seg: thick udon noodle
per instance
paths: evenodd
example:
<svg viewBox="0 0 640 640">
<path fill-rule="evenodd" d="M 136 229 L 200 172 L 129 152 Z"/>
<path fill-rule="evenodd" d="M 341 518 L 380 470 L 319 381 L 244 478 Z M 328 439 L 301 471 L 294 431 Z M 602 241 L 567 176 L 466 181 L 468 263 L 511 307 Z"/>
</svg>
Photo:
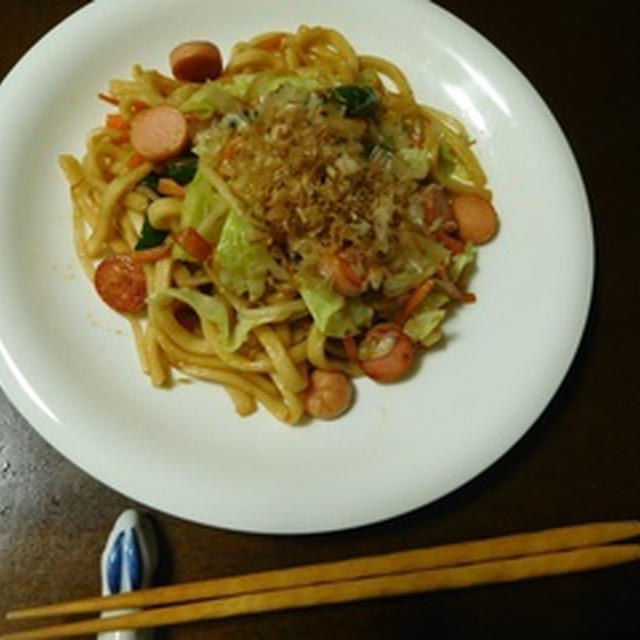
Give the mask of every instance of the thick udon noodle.
<svg viewBox="0 0 640 640">
<path fill-rule="evenodd" d="M 303 394 L 310 368 L 338 370 L 355 377 L 361 373 L 357 364 L 348 360 L 339 345 L 331 344 L 312 320 L 301 297 L 273 296 L 256 307 L 224 287 L 209 267 L 195 274 L 171 256 L 144 266 L 149 294 L 146 314 L 125 314 L 131 325 L 141 366 L 156 387 L 171 384 L 172 368 L 190 376 L 224 385 L 240 415 L 252 414 L 260 403 L 284 423 L 298 423 L 304 414 Z M 393 63 L 378 57 L 358 54 L 343 36 L 333 29 L 301 27 L 296 33 L 265 33 L 235 46 L 222 76 L 313 68 L 334 78 L 337 84 L 352 85 L 365 72 L 375 81 L 391 110 L 421 114 L 426 145 L 434 159 L 446 143 L 466 167 L 464 181 L 440 172 L 434 162 L 431 178 L 454 193 L 476 193 L 490 198 L 484 173 L 472 151 L 464 126 L 451 116 L 417 103 L 405 75 Z M 61 157 L 61 165 L 71 186 L 75 250 L 88 278 L 93 281 L 95 261 L 107 255 L 134 251 L 142 220 L 146 214 L 153 223 L 168 225 L 180 215 L 180 198 L 159 196 L 136 187 L 154 168 L 147 160 L 131 168 L 134 152 L 130 145 L 120 143 L 115 132 L 104 126 L 90 133 L 81 162 L 70 155 Z M 218 330 L 213 323 L 202 321 L 200 327 L 190 329 L 178 321 L 171 305 L 154 303 L 154 294 L 172 285 L 197 287 L 211 283 L 236 313 L 267 313 L 279 320 L 255 327 L 244 345 L 233 353 L 221 348 Z M 108 91 L 117 99 L 119 111 L 126 118 L 131 118 L 140 102 L 150 106 L 171 105 L 178 108 L 200 88 L 197 84 L 182 82 L 155 71 L 134 67 L 132 80 L 112 80 Z M 211 168 L 204 173 L 222 198 L 225 208 L 243 211 L 242 194 L 234 193 L 224 178 Z"/>
</svg>

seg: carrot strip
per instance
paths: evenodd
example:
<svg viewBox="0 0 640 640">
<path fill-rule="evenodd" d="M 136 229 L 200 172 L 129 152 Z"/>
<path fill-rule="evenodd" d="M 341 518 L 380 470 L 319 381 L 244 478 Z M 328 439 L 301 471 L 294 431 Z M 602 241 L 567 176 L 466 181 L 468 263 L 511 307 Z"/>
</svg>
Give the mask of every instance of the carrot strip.
<svg viewBox="0 0 640 640">
<path fill-rule="evenodd" d="M 138 112 L 146 109 L 150 107 L 149 106 L 148 104 L 140 100 L 134 100 L 131 105 L 131 108 L 133 112 Z"/>
<path fill-rule="evenodd" d="M 119 99 L 109 95 L 105 93 L 100 92 L 98 95 L 98 98 L 110 104 L 117 106 L 121 103 Z"/>
<path fill-rule="evenodd" d="M 355 363 L 359 362 L 357 346 L 355 339 L 353 335 L 343 338 L 343 344 L 349 361 Z"/>
<path fill-rule="evenodd" d="M 135 251 L 132 254 L 132 258 L 134 262 L 145 264 L 146 263 L 151 263 L 167 257 L 171 254 L 172 248 L 172 244 L 164 244 L 159 246 Z"/>
<path fill-rule="evenodd" d="M 396 319 L 396 323 L 401 327 L 411 315 L 415 311 L 434 288 L 434 283 L 430 278 L 414 289 L 401 312 L 398 315 Z"/>
<path fill-rule="evenodd" d="M 436 271 L 436 275 L 441 279 L 447 279 L 447 272 L 445 263 L 441 263 L 437 266 Z"/>
<path fill-rule="evenodd" d="M 127 165 L 129 169 L 134 169 L 143 164 L 146 160 L 143 156 L 137 153 L 134 153 L 128 162 Z"/>
<path fill-rule="evenodd" d="M 158 180 L 158 185 L 157 190 L 159 194 L 167 196 L 178 197 L 184 197 L 186 192 L 185 188 L 174 180 L 170 178 L 164 177 Z"/>
<path fill-rule="evenodd" d="M 123 132 L 128 132 L 129 125 L 125 118 L 121 115 L 117 113 L 113 113 L 106 116 L 106 126 L 111 129 Z"/>
<path fill-rule="evenodd" d="M 263 41 L 258 45 L 261 50 L 268 51 L 274 51 L 279 48 L 284 36 L 282 35 L 276 35 Z"/>
<path fill-rule="evenodd" d="M 213 251 L 213 245 L 206 240 L 194 227 L 188 227 L 174 234 L 174 239 L 179 245 L 200 262 L 205 262 L 211 255 Z"/>
<path fill-rule="evenodd" d="M 438 230 L 435 235 L 437 240 L 443 244 L 446 248 L 457 254 L 464 252 L 464 243 L 458 240 L 442 230 Z"/>
</svg>

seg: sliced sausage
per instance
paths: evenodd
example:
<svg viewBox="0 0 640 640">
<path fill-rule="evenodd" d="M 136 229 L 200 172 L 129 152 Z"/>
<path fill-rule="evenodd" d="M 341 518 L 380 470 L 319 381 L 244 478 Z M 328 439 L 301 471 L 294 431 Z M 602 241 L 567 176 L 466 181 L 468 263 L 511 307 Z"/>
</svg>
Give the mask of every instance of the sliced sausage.
<svg viewBox="0 0 640 640">
<path fill-rule="evenodd" d="M 222 57 L 217 45 L 207 41 L 189 41 L 176 46 L 170 53 L 170 61 L 172 72 L 176 79 L 188 82 L 203 82 L 208 79 L 215 79 L 220 76 L 222 69 Z"/>
<path fill-rule="evenodd" d="M 136 261 L 131 254 L 119 254 L 105 258 L 98 266 L 95 273 L 94 282 L 97 292 L 105 303 L 116 311 L 123 312 L 137 312 L 143 310 L 146 304 L 147 290 L 144 268 L 141 263 Z"/>
<path fill-rule="evenodd" d="M 453 212 L 458 224 L 458 233 L 463 240 L 478 244 L 486 242 L 495 235 L 498 225 L 498 217 L 495 209 L 490 201 L 480 196 L 473 194 L 464 194 L 456 197 L 453 202 Z"/>
<path fill-rule="evenodd" d="M 309 387 L 305 393 L 305 409 L 310 415 L 323 419 L 334 419 L 346 411 L 352 403 L 353 395 L 353 386 L 349 378 L 344 373 L 333 371 L 316 370 L 311 374 Z"/>
<path fill-rule="evenodd" d="M 163 105 L 143 110 L 136 114 L 131 120 L 130 139 L 135 151 L 146 159 L 156 162 L 167 160 L 180 154 L 186 147 L 189 141 L 188 124 L 184 115 L 176 108 L 167 105 Z"/>
<path fill-rule="evenodd" d="M 404 376 L 409 370 L 413 362 L 414 348 L 412 341 L 402 330 L 398 325 L 391 323 L 383 323 L 375 326 L 369 330 L 359 348 L 358 353 L 361 367 L 366 375 L 380 382 L 393 382 Z"/>
<path fill-rule="evenodd" d="M 326 278 L 337 292 L 346 297 L 355 297 L 361 295 L 365 288 L 365 277 L 356 272 L 352 266 L 342 254 L 324 253 L 320 259 L 319 270 L 320 274 Z"/>
</svg>

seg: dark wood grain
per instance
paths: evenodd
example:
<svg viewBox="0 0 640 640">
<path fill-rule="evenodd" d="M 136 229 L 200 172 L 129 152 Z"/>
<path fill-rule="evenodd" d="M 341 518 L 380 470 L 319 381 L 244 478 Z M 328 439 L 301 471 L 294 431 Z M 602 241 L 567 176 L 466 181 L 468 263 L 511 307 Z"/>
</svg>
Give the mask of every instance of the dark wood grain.
<svg viewBox="0 0 640 640">
<path fill-rule="evenodd" d="M 638 274 L 640 215 L 633 200 L 640 140 L 635 97 L 640 53 L 637 46 L 638 2 L 506 3 L 495 0 L 446 0 L 439 3 L 475 27 L 509 56 L 540 92 L 564 129 L 581 167 L 590 198 L 597 240 L 597 277 L 590 320 L 577 357 L 563 385 L 537 423 L 512 451 L 472 482 L 437 503 L 388 522 L 341 533 L 298 537 L 248 535 L 199 526 L 159 513 L 152 513 L 165 552 L 160 581 L 183 581 L 311 562 L 580 522 L 640 516 L 640 390 L 638 370 Z M 268 615 L 181 627 L 165 634 L 172 639 L 283 640 L 456 638 L 585 639 L 635 637 L 639 630 L 640 566 L 636 564 L 593 573 L 461 591 Z M 109 528 L 122 509 L 136 505 L 85 475 L 45 443 L 0 393 L 0 614 L 15 605 L 87 596 L 99 591 L 97 560 Z M 37 1 L 3 2 L 0 24 L 0 74 L 4 74 L 47 29 L 85 3 L 78 0 Z"/>
</svg>

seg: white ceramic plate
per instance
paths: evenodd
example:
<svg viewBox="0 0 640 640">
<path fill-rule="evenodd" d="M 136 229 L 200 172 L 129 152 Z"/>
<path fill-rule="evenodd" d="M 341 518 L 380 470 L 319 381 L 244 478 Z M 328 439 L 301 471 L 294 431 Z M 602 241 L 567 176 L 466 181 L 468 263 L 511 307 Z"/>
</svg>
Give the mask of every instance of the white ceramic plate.
<svg viewBox="0 0 640 640">
<path fill-rule="evenodd" d="M 588 311 L 593 273 L 593 242 L 588 204 L 576 163 L 558 125 L 537 93 L 507 59 L 474 30 L 438 7 L 418 0 L 396 1 L 391 12 L 387 0 L 302 2 L 291 0 L 215 2 L 204 0 L 145 2 L 114 0 L 89 5 L 55 28 L 29 52 L 6 79 L 0 93 L 0 352 L 0 382 L 14 403 L 37 430 L 65 456 L 109 486 L 141 502 L 184 518 L 230 529 L 269 533 L 329 531 L 371 523 L 423 506 L 467 482 L 505 453 L 536 420 L 558 387 L 576 351 Z M 77 266 L 73 251 L 67 188 L 55 160 L 60 152 L 82 153 L 85 133 L 104 117 L 105 107 L 94 98 L 111 77 L 127 77 L 133 62 L 166 70 L 168 50 L 184 39 L 210 38 L 228 52 L 233 43 L 268 29 L 294 29 L 302 23 L 335 26 L 351 39 L 358 51 L 387 56 L 405 69 L 420 99 L 462 117 L 477 140 L 477 152 L 488 173 L 503 224 L 498 238 L 482 249 L 472 287 L 479 299 L 448 320 L 446 346 L 428 355 L 412 380 L 387 387 L 359 380 L 355 408 L 337 421 L 295 428 L 278 423 L 263 410 L 248 419 L 238 419 L 224 391 L 207 383 L 182 384 L 170 391 L 154 390 L 139 370 L 127 324 L 101 303 Z"/>
</svg>

